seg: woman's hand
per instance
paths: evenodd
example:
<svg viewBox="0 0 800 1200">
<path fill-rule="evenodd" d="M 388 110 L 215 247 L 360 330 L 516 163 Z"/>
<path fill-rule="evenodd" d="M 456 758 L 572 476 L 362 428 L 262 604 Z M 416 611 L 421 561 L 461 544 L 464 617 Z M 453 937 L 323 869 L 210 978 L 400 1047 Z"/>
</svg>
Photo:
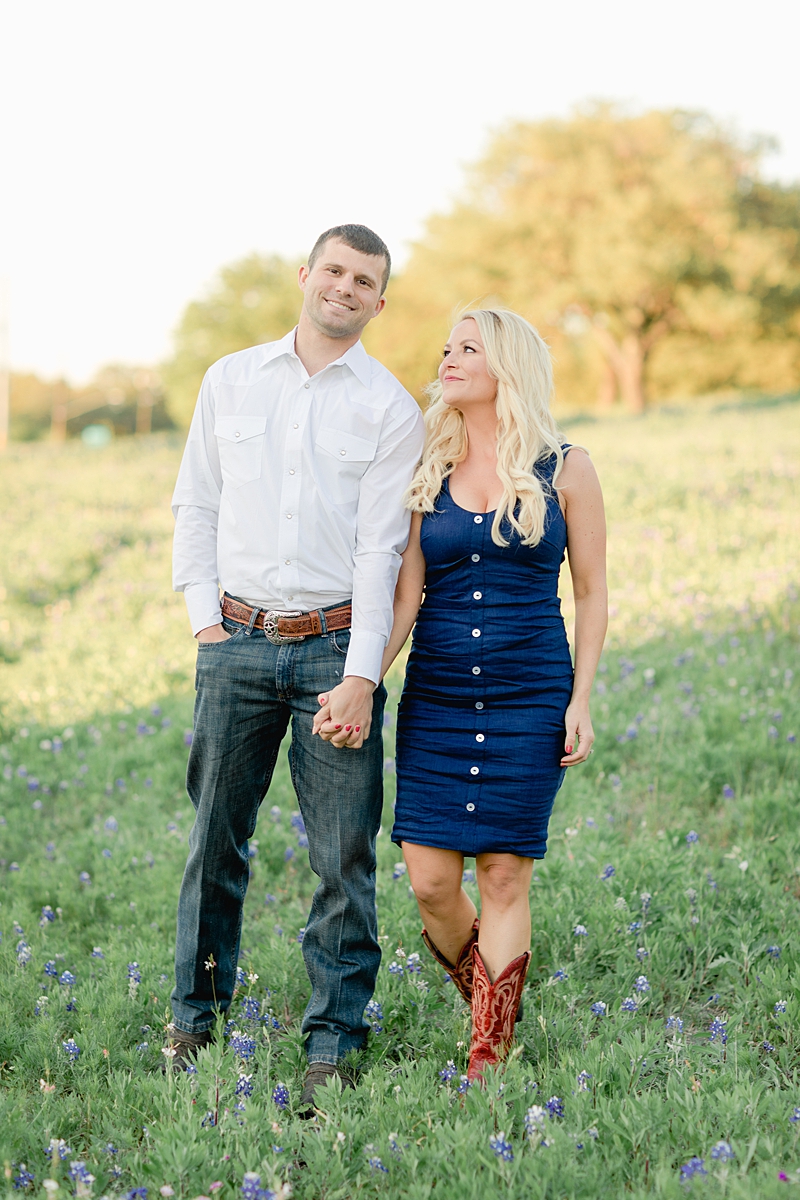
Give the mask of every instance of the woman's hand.
<svg viewBox="0 0 800 1200">
<path fill-rule="evenodd" d="M 568 706 L 565 717 L 566 736 L 565 741 L 565 754 L 561 761 L 561 767 L 569 767 L 586 761 L 591 753 L 593 743 L 595 739 L 590 715 L 588 702 L 573 702 Z"/>
</svg>

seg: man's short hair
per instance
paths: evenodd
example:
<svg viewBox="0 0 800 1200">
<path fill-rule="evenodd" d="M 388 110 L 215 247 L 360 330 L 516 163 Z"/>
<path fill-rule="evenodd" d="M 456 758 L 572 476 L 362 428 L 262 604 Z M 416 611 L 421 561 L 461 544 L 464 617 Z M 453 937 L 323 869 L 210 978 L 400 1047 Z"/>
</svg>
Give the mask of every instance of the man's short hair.
<svg viewBox="0 0 800 1200">
<path fill-rule="evenodd" d="M 312 268 L 329 240 L 338 240 L 353 249 L 367 255 L 385 258 L 385 266 L 382 279 L 381 294 L 385 291 L 391 271 L 391 258 L 388 248 L 381 238 L 367 227 L 359 224 L 345 224 L 330 228 L 320 235 L 314 245 L 308 259 L 308 268 Z"/>
</svg>

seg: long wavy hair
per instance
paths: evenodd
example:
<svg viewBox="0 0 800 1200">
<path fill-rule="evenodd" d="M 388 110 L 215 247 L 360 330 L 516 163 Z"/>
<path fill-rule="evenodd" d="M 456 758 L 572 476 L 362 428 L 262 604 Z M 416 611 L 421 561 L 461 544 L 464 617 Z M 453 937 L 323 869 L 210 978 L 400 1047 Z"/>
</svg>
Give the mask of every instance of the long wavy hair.
<svg viewBox="0 0 800 1200">
<path fill-rule="evenodd" d="M 535 328 L 516 312 L 499 308 L 485 308 L 463 312 L 458 320 L 474 319 L 480 331 L 490 375 L 497 380 L 497 473 L 504 490 L 492 524 L 491 535 L 497 546 L 509 544 L 500 529 L 505 519 L 525 545 L 536 545 L 544 535 L 546 510 L 545 486 L 534 466 L 554 455 L 558 460 L 552 477 L 554 485 L 564 463 L 561 434 L 548 406 L 553 389 L 552 365 L 548 347 Z M 438 379 L 426 388 L 430 403 L 425 415 L 426 441 L 422 459 L 405 495 L 406 506 L 414 512 L 432 513 L 444 480 L 467 455 L 468 439 L 463 413 L 442 400 L 442 384 Z"/>
</svg>

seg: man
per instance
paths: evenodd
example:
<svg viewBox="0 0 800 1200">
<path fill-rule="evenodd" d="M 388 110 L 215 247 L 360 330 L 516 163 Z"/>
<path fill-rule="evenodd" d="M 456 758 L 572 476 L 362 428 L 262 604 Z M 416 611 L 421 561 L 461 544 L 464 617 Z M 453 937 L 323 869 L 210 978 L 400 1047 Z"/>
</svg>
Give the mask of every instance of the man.
<svg viewBox="0 0 800 1200">
<path fill-rule="evenodd" d="M 232 999 L 248 873 L 248 844 L 291 718 L 291 775 L 308 835 L 311 867 L 319 877 L 302 949 L 313 991 L 302 1022 L 308 1060 L 302 1103 L 310 1111 L 316 1088 L 333 1074 L 348 1082 L 339 1065 L 346 1054 L 363 1046 L 368 1029 L 362 1013 L 373 993 L 380 958 L 375 907 L 375 843 L 382 810 L 382 723 L 385 689 L 379 684 L 381 658 L 390 631 L 395 582 L 410 523 L 401 500 L 423 446 L 422 418 L 416 403 L 387 370 L 366 354 L 359 340 L 364 327 L 383 310 L 391 260 L 386 245 L 367 227 L 345 224 L 322 233 L 298 277 L 304 300 L 298 326 L 281 340 L 232 354 L 211 366 L 202 385 L 174 495 L 174 587 L 184 592 L 198 652 L 194 735 L 186 783 L 196 814 L 178 908 L 172 1042 L 177 1067 L 210 1039 L 216 1007 L 226 1011 Z M 328 706 L 321 737 L 312 734 L 322 692 Z"/>
</svg>

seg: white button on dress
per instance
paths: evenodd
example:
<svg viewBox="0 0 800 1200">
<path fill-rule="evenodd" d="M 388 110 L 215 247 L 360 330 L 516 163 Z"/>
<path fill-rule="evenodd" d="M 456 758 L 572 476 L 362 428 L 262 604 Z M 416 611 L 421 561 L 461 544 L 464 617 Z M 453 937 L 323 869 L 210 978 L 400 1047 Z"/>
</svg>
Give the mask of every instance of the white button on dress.
<svg viewBox="0 0 800 1200">
<path fill-rule="evenodd" d="M 481 591 L 475 591 L 473 594 L 473 599 L 478 600 L 482 599 L 482 595 L 483 595 Z"/>
<path fill-rule="evenodd" d="M 481 668 L 477 666 L 473 666 L 472 669 L 472 673 L 477 676 L 481 673 Z"/>
<path fill-rule="evenodd" d="M 479 769 L 477 766 L 473 766 L 470 770 L 471 775 L 475 776 L 479 774 Z"/>
<path fill-rule="evenodd" d="M 475 515 L 474 518 L 474 522 L 475 524 L 479 524 L 483 523 L 483 516 L 479 515 Z"/>
<path fill-rule="evenodd" d="M 472 635 L 475 639 L 476 638 L 481 636 L 481 630 L 477 628 L 472 630 Z"/>
<path fill-rule="evenodd" d="M 479 732 L 476 736 L 476 741 L 479 743 L 483 743 L 485 740 L 485 735 Z"/>
<path fill-rule="evenodd" d="M 466 806 L 466 810 L 469 812 L 473 812 L 475 810 L 475 806 L 474 803 L 468 803 Z"/>
<path fill-rule="evenodd" d="M 471 556 L 471 558 L 472 562 L 476 563 L 480 561 L 480 555 L 476 553 Z"/>
<path fill-rule="evenodd" d="M 483 702 L 477 701 L 475 705 L 476 710 L 483 710 L 484 706 Z"/>
</svg>

